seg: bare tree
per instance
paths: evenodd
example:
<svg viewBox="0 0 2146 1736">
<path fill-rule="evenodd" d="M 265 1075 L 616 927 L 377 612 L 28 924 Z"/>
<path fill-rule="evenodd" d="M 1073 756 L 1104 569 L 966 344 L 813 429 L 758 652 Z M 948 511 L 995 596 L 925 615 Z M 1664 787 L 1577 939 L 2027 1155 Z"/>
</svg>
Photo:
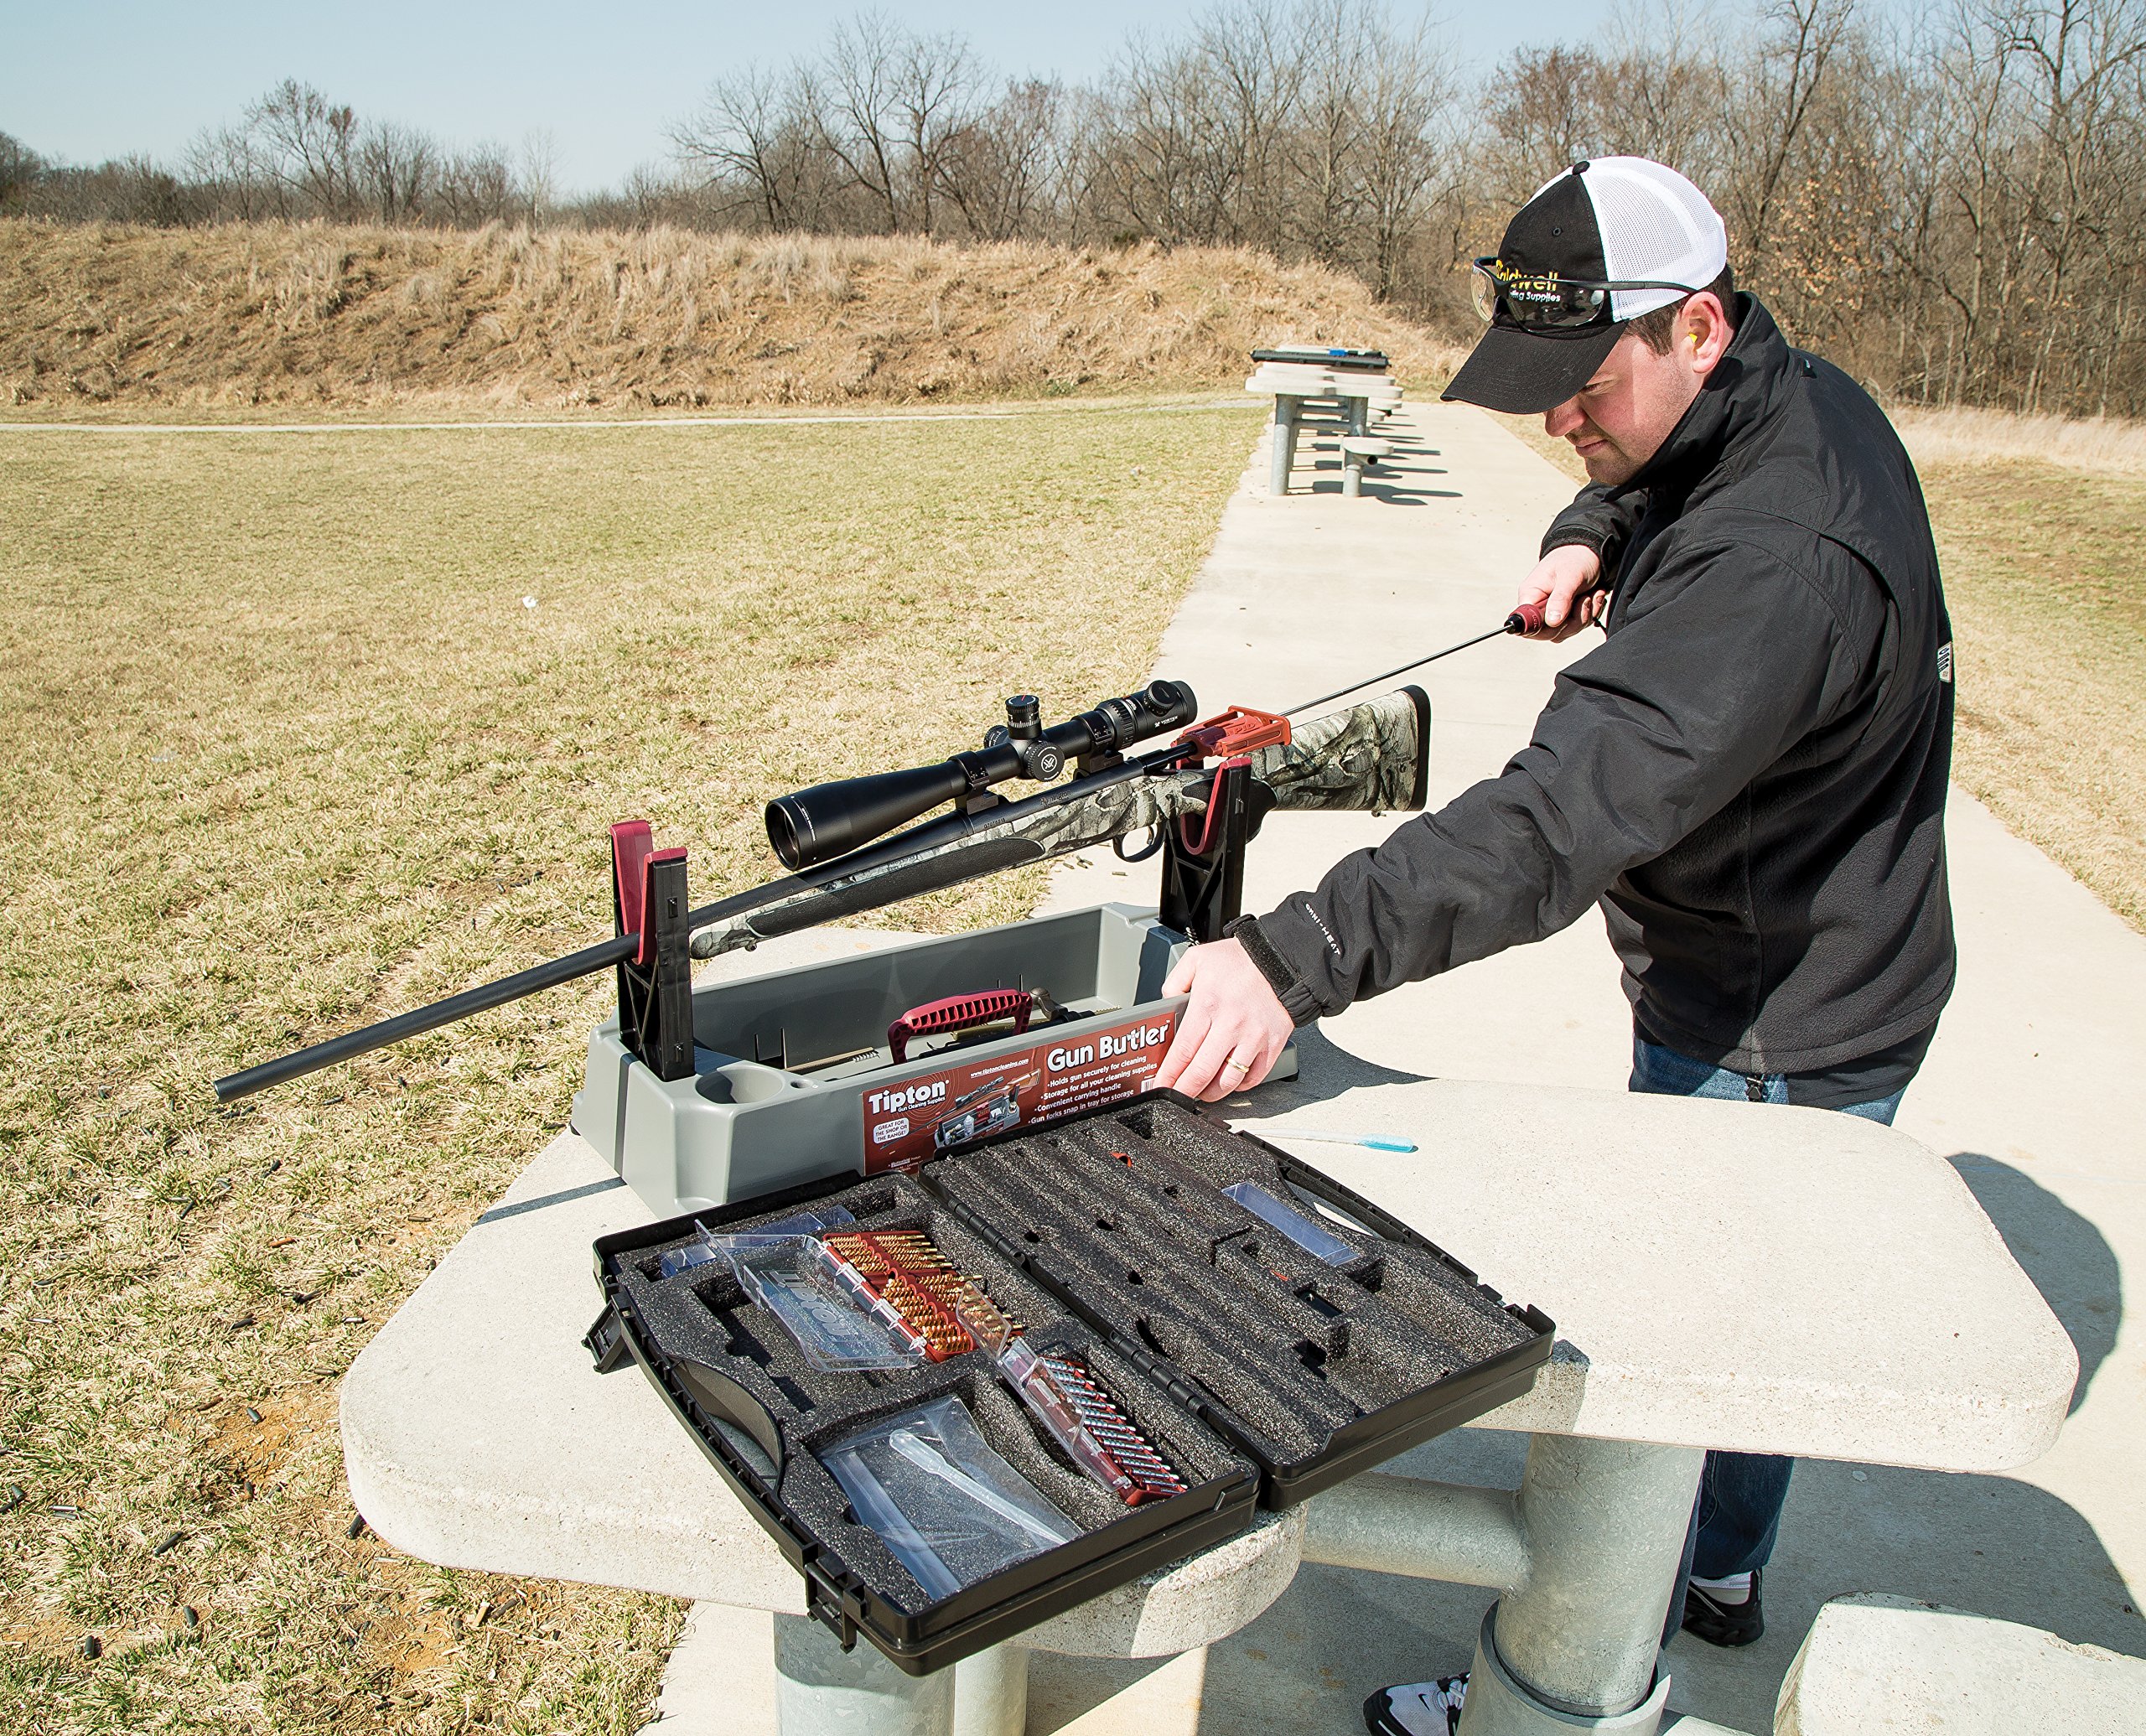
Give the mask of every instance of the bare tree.
<svg viewBox="0 0 2146 1736">
<path fill-rule="evenodd" d="M 1724 134 L 1730 145 L 1729 161 L 1745 169 L 1729 178 L 1724 191 L 1729 217 L 1743 239 L 1747 271 L 1755 277 L 1763 272 L 1780 200 L 1852 16 L 1853 0 L 1764 0 L 1757 49 L 1726 86 Z"/>
<path fill-rule="evenodd" d="M 1400 293 L 1403 265 L 1433 205 L 1452 202 L 1462 184 L 1463 137 L 1455 112 L 1457 92 L 1451 60 L 1433 44 L 1426 20 L 1407 36 L 1380 31 L 1364 96 L 1360 146 L 1361 225 L 1368 249 L 1363 262 L 1374 289 L 1384 298 Z M 1454 282 L 1454 268 L 1464 263 L 1449 250 L 1438 262 L 1440 287 Z"/>
<path fill-rule="evenodd" d="M 359 204 L 355 159 L 357 126 L 355 111 L 347 105 L 335 105 L 313 86 L 287 79 L 247 111 L 247 125 L 264 148 L 272 174 L 284 185 L 294 203 L 310 214 L 337 217 L 353 215 Z"/>
<path fill-rule="evenodd" d="M 381 224 L 410 224 L 422 220 L 438 163 L 438 148 L 428 135 L 391 122 L 374 123 L 363 130 L 358 143 L 355 174 L 358 189 Z"/>
<path fill-rule="evenodd" d="M 976 100 L 981 75 L 966 40 L 949 34 L 929 37 L 911 34 L 902 44 L 894 80 L 894 106 L 900 124 L 914 226 L 927 236 L 934 232 L 933 195 L 944 190 L 951 167 L 983 119 Z"/>
<path fill-rule="evenodd" d="M 0 211 L 26 202 L 29 193 L 46 171 L 47 164 L 40 155 L 10 135 L 0 132 Z"/>
<path fill-rule="evenodd" d="M 816 197 L 826 180 L 816 159 L 821 128 L 811 109 L 811 81 L 800 66 L 780 73 L 749 64 L 739 72 L 716 80 L 697 113 L 673 128 L 671 136 L 682 158 L 699 168 L 723 204 L 723 189 L 737 187 L 761 227 L 777 231 L 816 225 L 823 215 L 824 200 Z"/>
<path fill-rule="evenodd" d="M 518 154 L 517 180 L 519 192 L 526 207 L 527 220 L 533 226 L 542 221 L 557 198 L 557 146 L 555 136 L 548 128 L 535 128 L 525 135 Z"/>
<path fill-rule="evenodd" d="M 289 215 L 289 190 L 275 174 L 270 158 L 247 127 L 226 127 L 203 133 L 189 148 L 182 160 L 184 172 L 216 216 L 242 221 Z"/>
<path fill-rule="evenodd" d="M 943 195 L 956 210 L 968 234 L 987 241 L 1064 233 L 1068 194 L 1070 127 L 1064 90 L 1054 82 L 1032 79 L 1009 85 L 996 103 L 947 139 L 937 156 L 934 174 Z"/>
<path fill-rule="evenodd" d="M 886 232 L 899 233 L 904 228 L 899 160 L 903 146 L 900 89 L 906 53 L 904 33 L 884 14 L 872 11 L 837 25 L 820 65 L 807 75 L 805 89 L 820 143 L 853 184 L 880 209 Z"/>
</svg>

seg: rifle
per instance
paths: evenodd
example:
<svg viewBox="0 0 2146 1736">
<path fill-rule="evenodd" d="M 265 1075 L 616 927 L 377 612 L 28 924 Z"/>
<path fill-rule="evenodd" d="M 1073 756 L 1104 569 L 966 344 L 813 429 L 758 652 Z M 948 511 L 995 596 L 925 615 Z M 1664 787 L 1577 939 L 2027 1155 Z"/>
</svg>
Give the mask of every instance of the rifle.
<svg viewBox="0 0 2146 1736">
<path fill-rule="evenodd" d="M 792 874 L 698 908 L 688 907 L 685 849 L 656 849 L 645 821 L 612 827 L 614 935 L 610 940 L 215 1080 L 222 1103 L 589 974 L 616 968 L 625 1045 L 665 1080 L 689 1077 L 693 1069 L 690 961 L 1109 842 L 1127 863 L 1164 856 L 1161 922 L 1197 940 L 1214 940 L 1240 911 L 1244 846 L 1270 811 L 1412 811 L 1423 806 L 1428 775 L 1428 698 L 1413 686 L 1293 728 L 1286 716 L 1236 707 L 1200 723 L 1190 688 L 1163 680 L 1045 730 L 1033 696 L 1015 696 L 981 749 L 930 766 L 816 785 L 768 804 L 769 837 Z M 1057 777 L 1070 758 L 1073 776 L 1031 795 L 1009 800 L 998 785 Z M 1130 755 L 1127 749 L 1176 728 L 1169 744 Z M 950 801 L 953 812 L 884 836 Z M 1145 832 L 1151 842 L 1128 854 L 1125 840 Z"/>
</svg>

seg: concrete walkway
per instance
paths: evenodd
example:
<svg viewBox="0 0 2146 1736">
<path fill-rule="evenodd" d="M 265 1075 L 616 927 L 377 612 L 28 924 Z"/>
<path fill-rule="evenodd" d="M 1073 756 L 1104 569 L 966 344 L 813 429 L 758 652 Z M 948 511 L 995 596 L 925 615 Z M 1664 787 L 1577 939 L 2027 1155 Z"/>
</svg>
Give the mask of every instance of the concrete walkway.
<svg viewBox="0 0 2146 1736">
<path fill-rule="evenodd" d="M 2053 863 L 1956 790 L 1948 820 L 1962 983 L 1898 1125 L 1952 1159 L 2075 1340 L 2082 1368 L 2074 1413 L 2055 1451 L 2020 1478 L 1964 1477 L 1812 1462 L 1799 1469 L 1766 1591 L 1769 1635 L 1749 1650 L 1726 1653 L 1683 1638 L 1672 1649 L 1672 1708 L 1748 1731 L 1768 1731 L 1781 1677 L 1823 1602 L 1857 1592 L 1889 1592 L 2053 1630 L 2066 1639 L 2146 1656 L 2146 1624 L 2129 1587 L 2146 1573 L 2146 1517 L 2136 1495 L 2146 1418 L 2146 1349 L 2123 1319 L 2123 1272 L 2146 1262 L 2146 944 Z M 1570 481 L 1478 412 L 1413 404 L 1390 423 L 1396 458 L 1356 501 L 1341 499 L 1340 455 L 1330 435 L 1304 439 L 1293 495 L 1267 498 L 1265 443 L 1253 453 L 1200 579 L 1164 638 L 1158 671 L 1192 682 L 1207 711 L 1232 702 L 1277 708 L 1497 624 Z M 1487 1593 L 1376 1575 L 1308 1567 L 1272 1611 L 1211 1653 L 1155 1666 L 1036 1657 L 1030 1733 L 1350 1732 L 1374 1687 L 1464 1668 Z M 1629 1064 L 1629 1014 L 1598 917 L 1560 936 L 1356 1008 L 1304 1040 L 1306 1080 L 1370 1082 L 1394 1073 L 1622 1088 Z M 1433 804 L 1497 770 L 1526 736 L 1560 665 L 1593 641 L 1562 648 L 1493 640 L 1418 676 L 1433 698 Z M 1397 823 L 1351 816 L 1274 817 L 1252 849 L 1247 908 L 1262 910 Z M 1517 1482 L 1519 1438 L 1465 1430 L 1409 1457 L 1399 1469 L 1473 1482 Z M 1151 894 L 1152 873 L 1104 859 L 1067 867 L 1054 884 L 1054 906 Z M 1692 1297 L 1693 1308 L 1738 1306 L 1738 1274 L 1724 1271 L 1718 1293 Z"/>
</svg>

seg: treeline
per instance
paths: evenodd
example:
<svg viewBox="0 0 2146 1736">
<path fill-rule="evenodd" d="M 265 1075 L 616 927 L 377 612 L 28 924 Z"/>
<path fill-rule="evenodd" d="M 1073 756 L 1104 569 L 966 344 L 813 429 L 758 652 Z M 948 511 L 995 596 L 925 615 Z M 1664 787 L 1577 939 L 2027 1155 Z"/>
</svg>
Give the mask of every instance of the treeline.
<svg viewBox="0 0 2146 1736">
<path fill-rule="evenodd" d="M 1539 184 L 1576 158 L 1630 151 L 1677 163 L 1707 189 L 1728 220 L 1739 278 L 1767 299 L 1792 334 L 1901 402 L 2140 415 L 2146 400 L 2146 0 L 1965 0 L 1907 23 L 1861 18 L 1850 0 L 1765 0 L 1697 21 L 1681 7 L 1627 14 L 1592 43 L 1522 50 L 1482 77 L 1464 75 L 1433 22 L 1344 0 L 1226 0 L 1177 36 L 1132 42 L 1094 86 L 1003 76 L 957 37 L 921 34 L 875 13 L 838 26 L 820 52 L 782 66 L 734 69 L 671 129 L 675 158 L 609 192 L 557 201 L 539 153 L 451 152 L 420 133 L 360 119 L 303 85 L 286 85 L 171 168 L 52 168 L 0 144 L 0 205 L 53 215 L 193 224 L 272 215 L 463 225 L 496 221 L 1120 243 L 1236 244 L 1342 268 L 1454 337 L 1468 332 L 1466 262 L 1494 248 L 1506 217 Z"/>
<path fill-rule="evenodd" d="M 22 143 L 0 132 L 0 212 L 65 221 L 117 221 L 171 226 L 264 220 L 376 221 L 386 225 L 472 228 L 498 221 L 542 221 L 555 205 L 549 142 L 539 133 L 513 154 L 495 145 L 455 149 L 421 129 L 360 117 L 309 86 L 288 80 L 248 107 L 238 123 L 208 130 L 172 165 L 133 157 L 87 168 L 48 162 Z"/>
</svg>

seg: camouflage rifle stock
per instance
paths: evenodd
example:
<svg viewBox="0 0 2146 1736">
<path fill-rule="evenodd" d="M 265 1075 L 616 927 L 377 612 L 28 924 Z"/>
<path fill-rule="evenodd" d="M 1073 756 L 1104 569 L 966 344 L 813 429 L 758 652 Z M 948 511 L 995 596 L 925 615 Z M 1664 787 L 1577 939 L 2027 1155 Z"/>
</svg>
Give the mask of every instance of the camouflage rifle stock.
<svg viewBox="0 0 2146 1736">
<path fill-rule="evenodd" d="M 613 828 L 616 935 L 608 941 L 215 1080 L 222 1103 L 565 982 L 614 967 L 619 974 L 622 1019 L 638 1053 L 665 1078 L 682 1077 L 692 1065 L 687 955 L 702 959 L 1024 865 L 1152 832 L 1155 842 L 1128 861 L 1164 851 L 1163 922 L 1207 940 L 1234 911 L 1241 882 L 1242 847 L 1269 811 L 1400 811 L 1422 807 L 1428 775 L 1428 699 L 1413 687 L 1292 728 L 1276 715 L 1234 712 L 1189 731 L 1168 746 L 1091 770 L 1031 796 L 927 821 L 826 863 L 695 909 L 687 908 L 683 850 L 653 851 L 643 821 Z"/>
<path fill-rule="evenodd" d="M 1174 747 L 979 814 L 957 814 L 916 827 L 828 865 L 840 873 L 733 914 L 718 915 L 721 904 L 693 913 L 689 921 L 692 956 L 704 958 L 998 873 L 1207 816 L 1217 772 L 1182 764 L 1183 754 Z M 1271 811 L 1406 811 L 1422 806 L 1428 768 L 1428 701 L 1413 687 L 1317 719 L 1293 732 L 1292 739 L 1257 749 L 1247 756 L 1252 827 Z"/>
</svg>

